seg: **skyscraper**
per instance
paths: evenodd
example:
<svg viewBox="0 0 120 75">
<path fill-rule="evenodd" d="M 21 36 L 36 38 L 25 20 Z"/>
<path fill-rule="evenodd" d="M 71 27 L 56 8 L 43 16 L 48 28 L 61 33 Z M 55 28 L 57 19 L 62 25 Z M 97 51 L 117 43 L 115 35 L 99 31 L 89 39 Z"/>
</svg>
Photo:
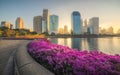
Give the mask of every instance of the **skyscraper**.
<svg viewBox="0 0 120 75">
<path fill-rule="evenodd" d="M 19 16 L 16 20 L 16 24 L 15 22 L 16 26 L 16 29 L 23 29 L 24 27 L 24 22 L 22 18 L 20 17 Z"/>
<path fill-rule="evenodd" d="M 72 26 L 73 30 L 72 28 L 73 32 L 73 35 L 77 35 L 82 34 L 82 21 L 80 13 L 78 11 L 74 11 L 72 14 Z"/>
<path fill-rule="evenodd" d="M 50 34 L 53 33 L 57 34 L 58 32 L 58 27 L 59 17 L 56 15 L 51 15 L 50 18 Z"/>
<path fill-rule="evenodd" d="M 87 34 L 88 30 L 87 32 L 88 27 L 88 23 L 86 18 L 84 21 L 83 32 L 85 34 Z"/>
<path fill-rule="evenodd" d="M 45 19 L 42 19 L 42 33 L 48 32 L 47 31 L 47 25 L 45 24 L 47 24 Z"/>
<path fill-rule="evenodd" d="M 42 33 L 42 16 L 35 16 L 33 20 L 33 31 L 37 32 L 38 34 Z"/>
<path fill-rule="evenodd" d="M 99 17 L 94 17 L 90 19 L 89 22 L 89 26 L 90 34 L 94 34 L 98 35 L 99 33 Z"/>
<path fill-rule="evenodd" d="M 46 27 L 47 32 L 49 32 L 50 26 L 50 17 L 49 10 L 47 9 L 43 9 L 43 18 L 46 22 L 47 28 Z"/>
</svg>

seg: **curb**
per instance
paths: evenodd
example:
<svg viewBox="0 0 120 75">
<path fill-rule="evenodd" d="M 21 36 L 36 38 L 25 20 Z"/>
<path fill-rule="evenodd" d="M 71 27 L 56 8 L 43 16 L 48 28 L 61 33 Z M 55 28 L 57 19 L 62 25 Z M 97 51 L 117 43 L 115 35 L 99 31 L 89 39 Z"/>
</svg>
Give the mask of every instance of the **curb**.
<svg viewBox="0 0 120 75">
<path fill-rule="evenodd" d="M 54 75 L 54 74 L 42 66 L 38 63 L 28 54 L 26 46 L 27 46 L 27 44 L 31 41 L 25 41 L 18 49 L 16 52 L 15 57 L 15 61 L 17 68 L 17 69 L 19 73 L 18 75 Z"/>
</svg>

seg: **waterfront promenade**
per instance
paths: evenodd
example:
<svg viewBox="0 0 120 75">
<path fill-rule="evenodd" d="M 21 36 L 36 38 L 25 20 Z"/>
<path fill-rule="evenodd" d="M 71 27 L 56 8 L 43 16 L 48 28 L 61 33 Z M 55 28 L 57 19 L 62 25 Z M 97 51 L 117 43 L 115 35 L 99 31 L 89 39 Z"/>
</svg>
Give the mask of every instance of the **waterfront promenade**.
<svg viewBox="0 0 120 75">
<path fill-rule="evenodd" d="M 5 68 L 8 62 L 10 64 L 10 67 L 13 63 L 12 62 L 10 62 L 14 59 L 10 58 L 10 57 L 13 53 L 20 45 L 21 43 L 22 45 L 22 42 L 26 41 L 24 40 L 0 40 L 0 75 L 2 75 L 3 71 Z M 13 69 L 11 67 L 11 69 L 9 71 Z M 11 65 L 10 63 L 11 63 L 12 63 Z M 10 73 L 12 73 L 11 71 Z"/>
<path fill-rule="evenodd" d="M 27 49 L 26 47 L 29 42 L 33 40 L 27 39 L 29 40 L 25 39 L 14 40 L 16 39 L 11 40 L 9 39 L 10 40 L 6 39 L 7 40 L 3 39 L 5 40 L 0 40 L 0 75 L 55 75 L 49 71 L 45 68 L 43 67 L 38 63 L 28 54 Z"/>
</svg>

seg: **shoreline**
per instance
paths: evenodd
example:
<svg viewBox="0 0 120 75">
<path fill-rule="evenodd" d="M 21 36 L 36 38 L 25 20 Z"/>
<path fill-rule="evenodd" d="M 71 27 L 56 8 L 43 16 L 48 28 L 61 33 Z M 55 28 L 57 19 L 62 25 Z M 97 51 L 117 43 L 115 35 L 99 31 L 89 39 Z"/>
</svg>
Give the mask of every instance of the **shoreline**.
<svg viewBox="0 0 120 75">
<path fill-rule="evenodd" d="M 116 37 L 120 37 L 120 35 L 49 35 L 44 38 L 103 38 Z M 43 38 L 44 37 L 37 37 L 39 38 L 34 37 L 36 38 L 23 37 L 0 37 L 0 40 L 31 40 Z"/>
</svg>

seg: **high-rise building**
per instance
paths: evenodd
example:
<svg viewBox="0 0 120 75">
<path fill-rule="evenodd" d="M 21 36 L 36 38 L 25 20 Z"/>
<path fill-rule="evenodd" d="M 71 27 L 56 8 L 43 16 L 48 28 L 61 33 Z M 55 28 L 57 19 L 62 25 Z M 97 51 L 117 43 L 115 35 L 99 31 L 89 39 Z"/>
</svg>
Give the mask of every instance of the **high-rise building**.
<svg viewBox="0 0 120 75">
<path fill-rule="evenodd" d="M 99 33 L 99 17 L 94 17 L 90 19 L 89 22 L 89 28 L 90 34 L 94 34 L 98 35 Z"/>
<path fill-rule="evenodd" d="M 51 15 L 50 18 L 50 35 L 52 33 L 57 34 L 58 32 L 58 25 L 59 19 L 57 15 Z"/>
<path fill-rule="evenodd" d="M 16 26 L 16 29 L 23 29 L 24 27 L 24 22 L 22 18 L 20 17 L 19 16 L 16 20 L 16 24 L 15 22 Z"/>
<path fill-rule="evenodd" d="M 46 27 L 47 29 L 46 21 L 47 20 L 42 19 L 42 33 L 48 32 L 47 31 L 47 30 Z"/>
<path fill-rule="evenodd" d="M 83 32 L 85 34 L 87 34 L 88 30 L 87 32 L 88 28 L 88 23 L 86 18 L 84 21 Z"/>
<path fill-rule="evenodd" d="M 42 33 L 42 16 L 35 16 L 33 20 L 33 31 L 37 32 L 38 34 Z"/>
<path fill-rule="evenodd" d="M 78 11 L 74 11 L 72 14 L 72 29 L 73 27 L 72 32 L 73 30 L 73 35 L 77 35 L 82 34 L 82 21 L 80 13 Z"/>
<path fill-rule="evenodd" d="M 47 28 L 46 27 L 47 32 L 49 32 L 50 26 L 50 17 L 49 10 L 47 9 L 43 9 L 43 18 L 46 22 Z"/>
<path fill-rule="evenodd" d="M 6 27 L 10 29 L 11 29 L 12 24 L 11 23 L 6 21 L 2 21 L 1 23 L 1 27 Z"/>
</svg>

